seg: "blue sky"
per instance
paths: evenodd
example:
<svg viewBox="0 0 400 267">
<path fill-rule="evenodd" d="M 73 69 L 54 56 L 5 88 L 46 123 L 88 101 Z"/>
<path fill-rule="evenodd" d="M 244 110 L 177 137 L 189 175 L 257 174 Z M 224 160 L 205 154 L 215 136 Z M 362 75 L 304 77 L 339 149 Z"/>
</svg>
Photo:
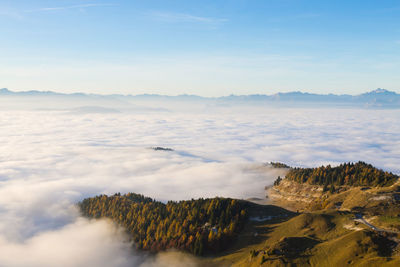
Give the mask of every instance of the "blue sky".
<svg viewBox="0 0 400 267">
<path fill-rule="evenodd" d="M 120 1 L 8 0 L 0 0 L 0 87 L 6 87 L 12 90 L 50 90 L 62 92 L 115 93 L 133 94 L 154 93 L 173 95 L 186 93 L 208 96 L 263 93 L 268 94 L 298 90 L 321 93 L 344 93 L 357 94 L 380 87 L 400 92 L 400 1 L 347 1 L 281 0 L 245 1 L 241 0 L 167 1 Z"/>
</svg>

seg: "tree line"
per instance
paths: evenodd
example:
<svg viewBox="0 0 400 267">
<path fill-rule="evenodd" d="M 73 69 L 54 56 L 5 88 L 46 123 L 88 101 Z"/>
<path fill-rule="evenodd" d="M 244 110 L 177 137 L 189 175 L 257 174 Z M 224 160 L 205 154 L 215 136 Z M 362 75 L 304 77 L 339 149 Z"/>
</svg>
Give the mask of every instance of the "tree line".
<svg viewBox="0 0 400 267">
<path fill-rule="evenodd" d="M 360 161 L 356 163 L 345 163 L 335 167 L 331 167 L 330 165 L 313 168 L 291 168 L 285 177 L 286 178 L 301 183 L 305 183 L 328 186 L 340 186 L 344 185 L 355 186 L 375 186 L 382 187 L 391 185 L 397 181 L 399 177 L 395 174 L 378 169 L 367 163 Z"/>
<path fill-rule="evenodd" d="M 98 218 L 107 217 L 125 227 L 137 248 L 154 252 L 172 248 L 184 250 L 197 255 L 202 255 L 208 252 L 217 252 L 226 248 L 242 228 L 248 217 L 245 201 L 226 198 L 201 199 L 175 202 L 171 201 L 165 204 L 139 194 L 131 193 L 123 195 L 118 193 L 112 196 L 102 195 L 82 200 L 79 204 L 82 214 L 90 218 Z"/>
<path fill-rule="evenodd" d="M 279 162 L 270 162 L 269 164 L 274 168 L 289 168 L 291 167 L 286 164 Z"/>
</svg>

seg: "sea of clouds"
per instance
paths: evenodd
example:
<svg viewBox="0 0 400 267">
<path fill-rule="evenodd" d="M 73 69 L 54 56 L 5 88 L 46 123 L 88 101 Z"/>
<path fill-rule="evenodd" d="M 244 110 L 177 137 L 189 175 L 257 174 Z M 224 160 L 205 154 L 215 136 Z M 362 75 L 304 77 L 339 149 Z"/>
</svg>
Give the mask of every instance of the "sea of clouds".
<svg viewBox="0 0 400 267">
<path fill-rule="evenodd" d="M 105 220 L 88 220 L 80 216 L 75 204 L 83 199 L 94 195 L 133 192 L 140 193 L 162 201 L 218 196 L 239 198 L 264 197 L 264 187 L 271 184 L 278 175 L 284 175 L 283 171 L 269 168 L 262 163 L 273 161 L 280 161 L 292 166 L 312 166 L 362 160 L 389 171 L 400 174 L 400 111 L 394 110 L 339 109 L 291 109 L 260 107 L 206 107 L 200 110 L 104 113 L 88 112 L 1 110 L 0 118 L 0 266 L 151 266 L 196 264 L 191 259 L 178 253 L 149 257 L 142 253 L 134 252 L 122 229 Z M 168 147 L 175 151 L 156 151 L 149 148 L 157 146 Z"/>
</svg>

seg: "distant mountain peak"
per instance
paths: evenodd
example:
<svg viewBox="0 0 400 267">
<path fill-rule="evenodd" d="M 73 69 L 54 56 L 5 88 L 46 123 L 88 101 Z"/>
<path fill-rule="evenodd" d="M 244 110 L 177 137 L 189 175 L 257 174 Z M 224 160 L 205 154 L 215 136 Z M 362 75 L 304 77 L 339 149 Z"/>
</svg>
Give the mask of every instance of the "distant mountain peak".
<svg viewBox="0 0 400 267">
<path fill-rule="evenodd" d="M 205 97 L 186 94 L 173 96 L 153 94 L 131 95 L 120 95 L 116 94 L 110 95 L 91 94 L 81 93 L 59 93 L 51 91 L 25 91 L 15 92 L 4 88 L 0 90 L 0 96 L 13 97 L 26 97 L 34 96 L 35 102 L 38 97 L 55 97 L 67 99 L 74 99 L 79 98 L 90 99 L 91 101 L 100 100 L 115 100 L 126 103 L 127 100 L 139 99 L 165 101 L 194 101 L 213 101 L 217 104 L 227 104 L 224 102 L 239 103 L 282 103 L 286 105 L 305 105 L 309 106 L 310 104 L 340 106 L 358 105 L 370 108 L 372 107 L 385 108 L 400 108 L 400 94 L 395 92 L 380 88 L 362 94 L 354 95 L 350 95 L 344 94 L 340 95 L 334 94 L 321 94 L 297 91 L 276 93 L 271 95 L 261 94 L 239 95 L 233 95 L 218 97 Z M 92 106 L 98 106 L 98 104 L 89 104 Z"/>
<path fill-rule="evenodd" d="M 376 89 L 370 92 L 372 94 L 382 94 L 389 93 L 391 94 L 395 92 L 393 92 L 385 89 L 379 88 Z"/>
</svg>

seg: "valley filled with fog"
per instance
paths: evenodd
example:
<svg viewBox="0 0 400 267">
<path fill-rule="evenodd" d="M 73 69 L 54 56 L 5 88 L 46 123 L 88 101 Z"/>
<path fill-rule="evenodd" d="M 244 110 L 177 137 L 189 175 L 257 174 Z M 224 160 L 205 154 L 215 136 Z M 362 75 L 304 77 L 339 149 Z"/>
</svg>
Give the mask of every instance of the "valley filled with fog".
<svg viewBox="0 0 400 267">
<path fill-rule="evenodd" d="M 134 253 L 122 230 L 105 221 L 90 221 L 80 216 L 75 204 L 85 198 L 101 194 L 135 192 L 163 201 L 217 196 L 238 198 L 265 197 L 264 187 L 273 183 L 278 175 L 284 175 L 283 170 L 271 169 L 263 163 L 278 161 L 293 166 L 308 167 L 352 161 L 364 161 L 386 170 L 400 174 L 400 114 L 399 110 L 277 108 L 259 107 L 205 107 L 149 109 L 120 111 L 116 110 L 89 108 L 69 110 L 29 110 L 15 109 L 3 110 L 0 114 L 0 242 L 0 265 L 11 266 L 161 266 L 170 260 L 177 266 L 191 260 L 179 254 L 162 254 L 157 258 L 149 258 L 143 253 Z M 156 146 L 170 148 L 174 151 L 152 150 Z"/>
</svg>

